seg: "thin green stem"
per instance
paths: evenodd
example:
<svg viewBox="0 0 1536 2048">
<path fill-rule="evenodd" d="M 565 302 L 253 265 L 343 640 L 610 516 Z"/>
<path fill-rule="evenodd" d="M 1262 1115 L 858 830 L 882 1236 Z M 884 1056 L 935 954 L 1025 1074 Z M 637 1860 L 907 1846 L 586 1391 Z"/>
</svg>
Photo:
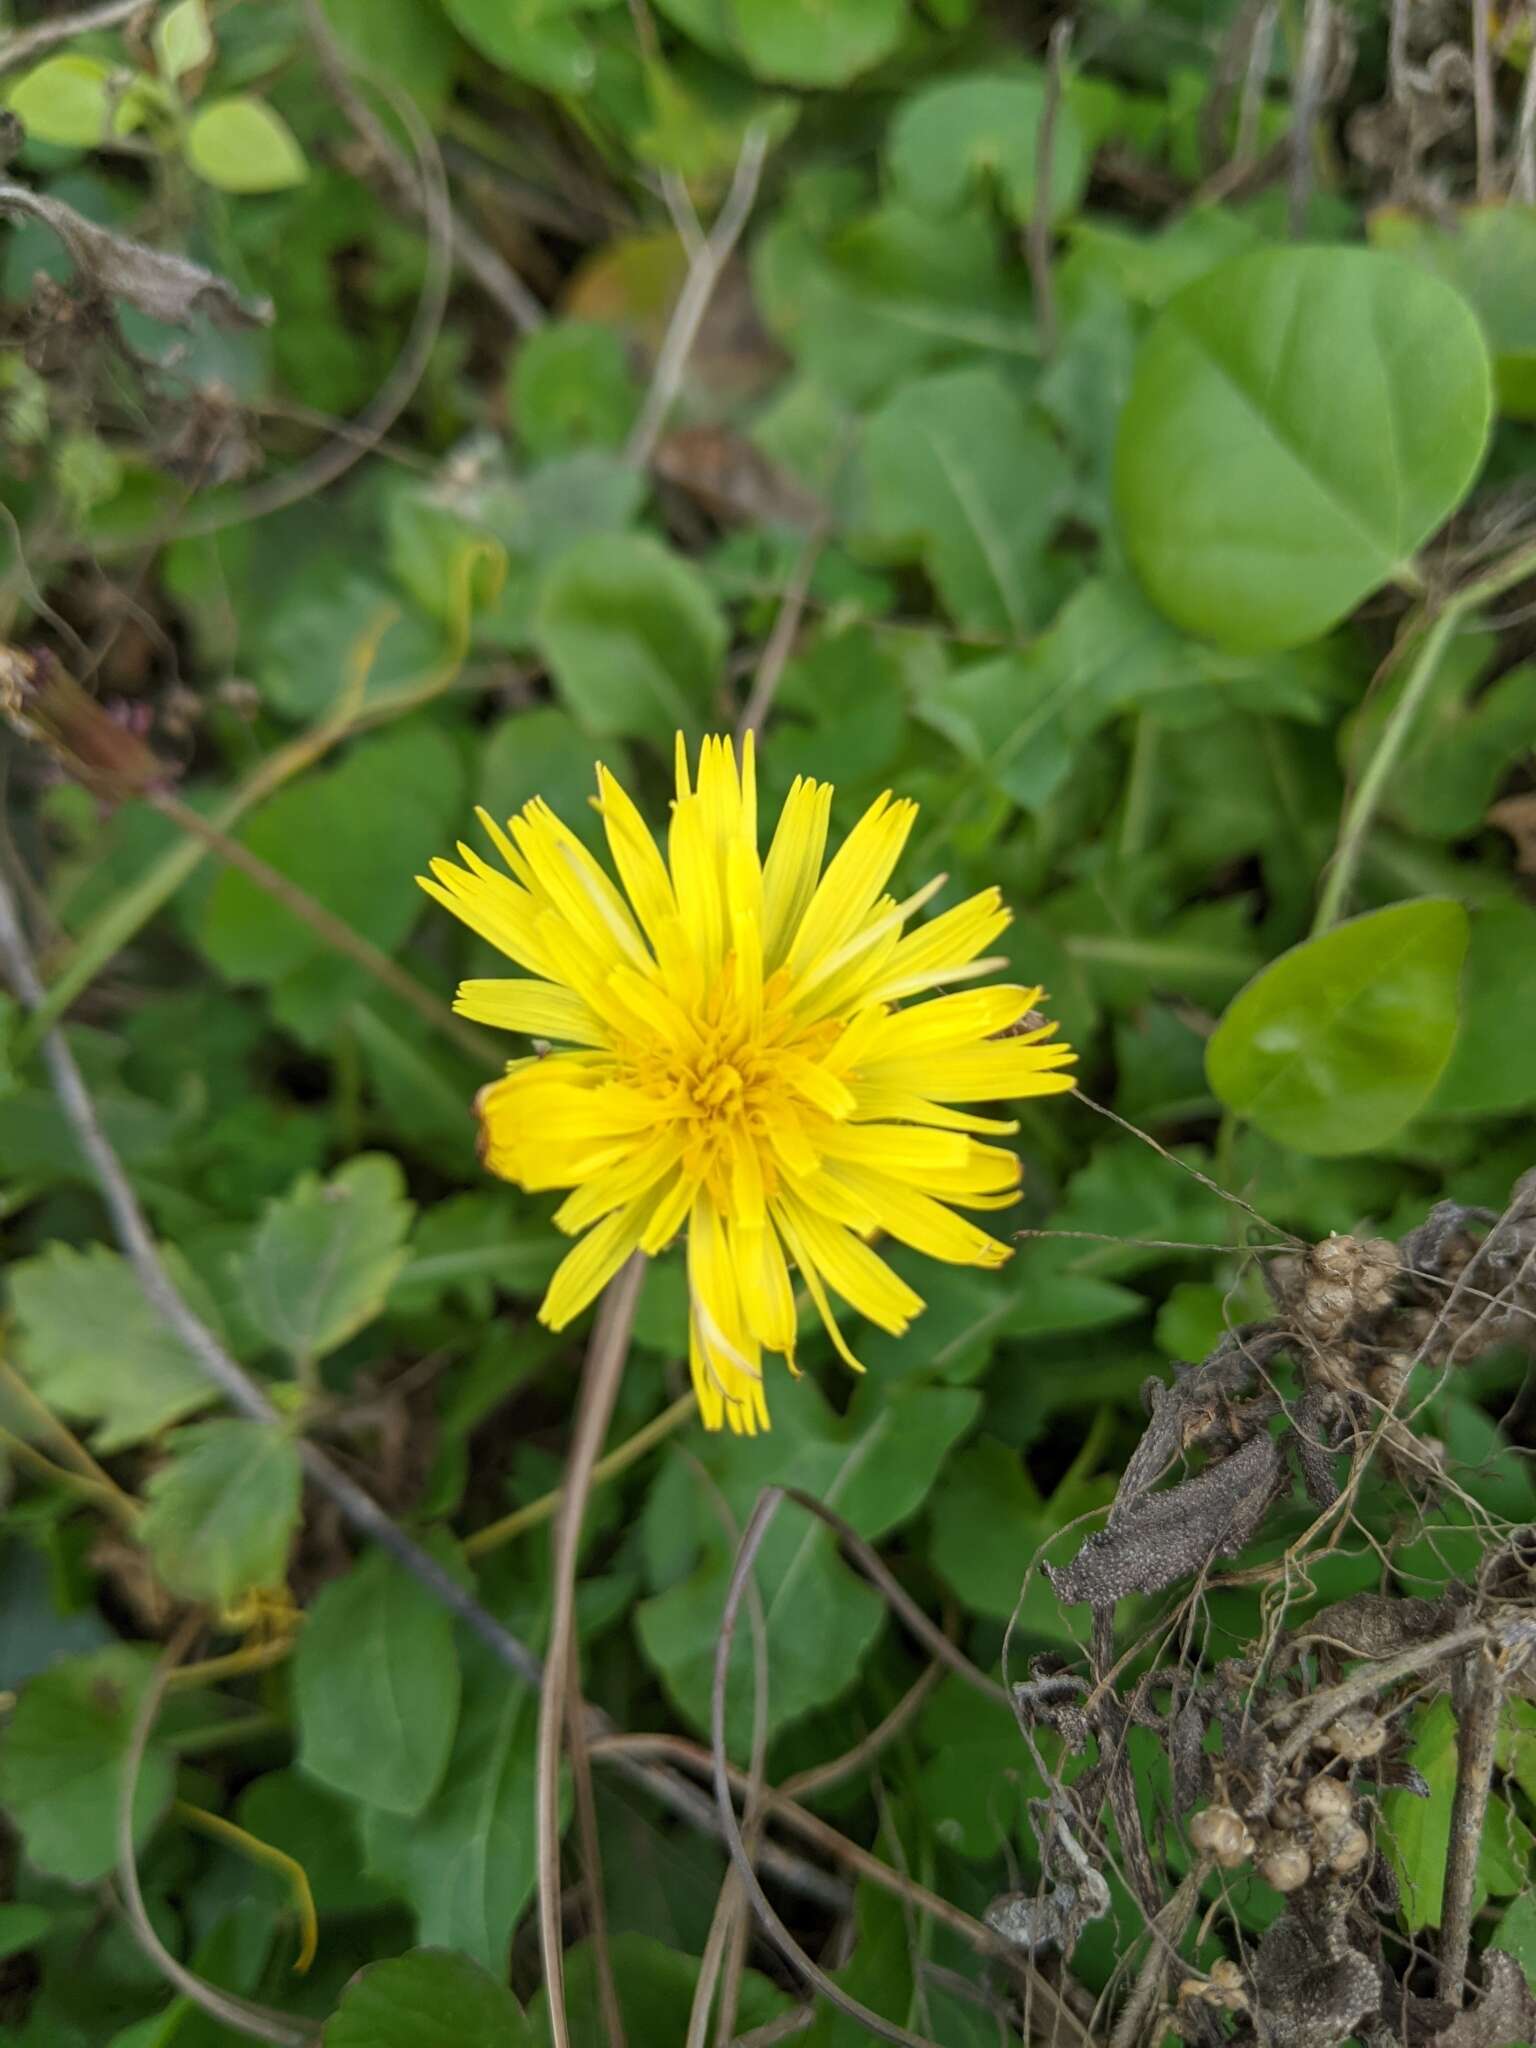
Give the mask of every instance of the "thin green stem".
<svg viewBox="0 0 1536 2048">
<path fill-rule="evenodd" d="M 1469 612 L 1536 572 L 1536 543 L 1515 550 L 1495 570 L 1443 598 L 1436 610 L 1426 605 L 1404 635 L 1404 644 L 1420 636 L 1418 649 L 1398 700 L 1384 724 L 1373 751 L 1345 807 L 1335 848 L 1327 867 L 1312 928 L 1314 937 L 1337 922 L 1347 901 L 1370 829 L 1391 775 L 1401 757 L 1452 636 Z"/>
<path fill-rule="evenodd" d="M 696 1412 L 696 1397 L 690 1392 L 677 1400 L 596 1463 L 591 1478 L 594 1487 L 616 1477 L 663 1440 L 675 1433 Z M 475 1559 L 554 1517 L 563 1502 L 564 1487 L 549 1492 L 467 1537 L 462 1544 L 464 1556 Z"/>
</svg>

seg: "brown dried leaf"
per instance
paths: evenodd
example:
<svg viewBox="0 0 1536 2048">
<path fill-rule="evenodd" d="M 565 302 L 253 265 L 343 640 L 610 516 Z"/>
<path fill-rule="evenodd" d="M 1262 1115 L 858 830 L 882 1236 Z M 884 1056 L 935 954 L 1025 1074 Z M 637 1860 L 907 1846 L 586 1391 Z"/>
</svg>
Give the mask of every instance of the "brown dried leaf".
<svg viewBox="0 0 1536 2048">
<path fill-rule="evenodd" d="M 1225 1459 L 1170 1489 L 1137 1498 L 1106 1528 L 1089 1537 L 1075 1559 L 1066 1567 L 1044 1567 L 1059 1597 L 1067 1604 L 1086 1602 L 1103 1607 L 1133 1593 L 1153 1593 L 1241 1549 L 1262 1522 L 1276 1494 L 1283 1470 L 1278 1443 L 1267 1434 L 1258 1434 Z"/>
<path fill-rule="evenodd" d="M 125 301 L 150 318 L 174 326 L 187 327 L 201 313 L 226 328 L 269 324 L 274 312 L 269 300 L 244 301 L 224 279 L 188 259 L 152 248 L 99 226 L 59 200 L 7 181 L 0 181 L 0 214 L 28 216 L 43 223 L 64 243 L 83 281 L 94 295 Z"/>
<path fill-rule="evenodd" d="M 1485 1950 L 1482 1961 L 1484 1988 L 1479 2001 L 1471 2010 L 1461 2013 L 1451 2025 L 1433 2038 L 1434 2048 L 1507 2048 L 1507 2044 L 1536 2042 L 1536 2002 L 1519 1961 L 1505 1951 Z"/>
</svg>

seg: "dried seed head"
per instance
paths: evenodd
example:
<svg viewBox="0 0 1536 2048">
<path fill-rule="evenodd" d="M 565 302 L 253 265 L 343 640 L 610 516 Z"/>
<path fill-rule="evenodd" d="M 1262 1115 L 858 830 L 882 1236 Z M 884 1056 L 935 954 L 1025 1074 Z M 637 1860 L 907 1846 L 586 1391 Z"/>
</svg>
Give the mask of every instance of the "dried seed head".
<svg viewBox="0 0 1536 2048">
<path fill-rule="evenodd" d="M 1254 1840 L 1243 1820 L 1231 1807 L 1213 1804 L 1196 1813 L 1191 1820 L 1189 1828 L 1190 1840 L 1196 1850 L 1211 1857 L 1221 1868 L 1232 1869 L 1240 1867 L 1254 1852 Z"/>
<path fill-rule="evenodd" d="M 1353 1708 L 1340 1715 L 1338 1719 L 1322 1731 L 1318 1739 L 1320 1747 L 1351 1762 L 1365 1761 L 1378 1755 L 1385 1746 L 1388 1735 L 1387 1724 L 1364 1708 Z"/>
<path fill-rule="evenodd" d="M 1355 1802 L 1348 1786 L 1340 1780 L 1320 1775 L 1309 1783 L 1302 1796 L 1302 1803 L 1308 1816 L 1317 1821 L 1335 1817 L 1351 1818 Z"/>
<path fill-rule="evenodd" d="M 1291 1791 L 1280 1795 L 1271 1806 L 1269 1817 L 1272 1828 L 1282 1833 L 1293 1832 L 1305 1824 L 1306 1816 L 1302 1806 Z"/>
<path fill-rule="evenodd" d="M 1331 1816 L 1319 1822 L 1315 1832 L 1314 1843 L 1317 1860 L 1340 1876 L 1359 1870 L 1370 1852 L 1370 1840 L 1365 1830 L 1346 1816 Z"/>
<path fill-rule="evenodd" d="M 1299 1889 L 1312 1875 L 1312 1859 L 1307 1849 L 1297 1842 L 1278 1842 L 1261 1857 L 1256 1866 L 1259 1874 L 1276 1890 L 1286 1894 Z"/>
<path fill-rule="evenodd" d="M 1400 1268 L 1398 1249 L 1386 1239 L 1361 1240 L 1350 1236 L 1333 1236 L 1312 1247 L 1302 1262 L 1295 1308 L 1297 1319 L 1320 1342 L 1337 1336 L 1356 1316 L 1378 1312 L 1389 1304 Z"/>
<path fill-rule="evenodd" d="M 1220 1959 L 1212 1965 L 1206 1993 L 1207 2001 L 1231 2011 L 1245 2010 L 1248 2002 L 1243 1973 L 1239 1965 L 1228 1959 Z"/>
<path fill-rule="evenodd" d="M 1411 1361 L 1406 1357 L 1394 1356 L 1372 1367 L 1365 1377 L 1367 1391 L 1384 1406 L 1391 1407 L 1395 1405 L 1408 1381 Z"/>
</svg>

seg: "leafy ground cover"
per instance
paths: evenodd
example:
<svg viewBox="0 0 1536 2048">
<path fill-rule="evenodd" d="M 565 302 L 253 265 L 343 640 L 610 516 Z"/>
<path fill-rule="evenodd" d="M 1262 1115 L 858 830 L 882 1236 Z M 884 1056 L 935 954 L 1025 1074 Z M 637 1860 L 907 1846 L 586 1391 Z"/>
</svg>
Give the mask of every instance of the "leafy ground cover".
<svg viewBox="0 0 1536 2048">
<path fill-rule="evenodd" d="M 0 27 L 0 613 L 3 1321 L 0 1325 L 0 2039 L 11 2048 L 208 2048 L 250 2038 L 342 2048 L 805 2041 L 1430 2043 L 1466 2048 L 1534 2038 L 1533 1270 L 1536 588 L 1536 80 L 1530 12 L 1311 0 L 1089 0 L 1072 12 L 951 0 L 111 0 Z M 893 893 L 947 876 L 929 915 L 996 884 L 1015 913 L 999 948 L 1079 1052 L 1079 1093 L 1021 1105 L 1015 1256 L 991 1273 L 890 1255 L 928 1304 L 904 1338 L 847 1319 L 865 1374 L 841 1366 L 812 1308 L 760 1438 L 705 1433 L 688 1389 L 688 1286 L 677 1250 L 645 1271 L 611 1422 L 582 1505 L 568 1642 L 581 1682 L 558 1780 L 538 1732 L 587 1327 L 553 1335 L 534 1313 L 564 1248 L 552 1206 L 482 1171 L 469 1104 L 509 1049 L 450 1005 L 498 956 L 431 907 L 411 879 L 471 829 L 542 796 L 597 851 L 596 760 L 664 822 L 675 739 L 753 729 L 768 814 L 803 774 L 834 782 L 837 835 L 888 788 L 922 805 Z"/>
</svg>

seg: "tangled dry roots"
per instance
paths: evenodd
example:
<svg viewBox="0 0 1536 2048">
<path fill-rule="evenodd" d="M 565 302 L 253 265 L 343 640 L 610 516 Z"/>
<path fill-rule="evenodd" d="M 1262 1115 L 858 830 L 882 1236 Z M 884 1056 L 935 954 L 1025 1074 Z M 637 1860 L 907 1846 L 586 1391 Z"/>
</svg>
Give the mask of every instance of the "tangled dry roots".
<svg viewBox="0 0 1536 2048">
<path fill-rule="evenodd" d="M 1206 1361 L 1145 1388 L 1150 1418 L 1106 1520 L 1066 1565 L 1044 1568 L 1060 1600 L 1092 1608 L 1092 1655 L 1085 1670 L 1042 1657 L 1012 1693 L 1022 1733 L 1040 1761 L 1037 1730 L 1054 1730 L 1062 1758 L 1035 1818 L 1046 1882 L 1038 1899 L 1012 1894 L 994 1905 L 991 1924 L 1034 1955 L 1069 1951 L 1086 1921 L 1110 1910 L 1104 1874 L 1114 1859 L 1150 1930 L 1135 1985 L 1119 2006 L 1113 2048 L 1178 2034 L 1195 2043 L 1331 2048 L 1350 2040 L 1457 2048 L 1536 2038 L 1536 2008 L 1519 1969 L 1492 1951 L 1469 1976 L 1474 1879 L 1503 1700 L 1514 1691 L 1536 1698 L 1536 1529 L 1479 1518 L 1480 1564 L 1432 1599 L 1391 1591 L 1356 1594 L 1283 1627 L 1286 1609 L 1308 1590 L 1308 1560 L 1337 1545 L 1371 1472 L 1406 1496 L 1415 1517 L 1460 1493 L 1445 1452 L 1404 1409 L 1416 1367 L 1446 1374 L 1536 1332 L 1536 1172 L 1517 1182 L 1504 1215 L 1444 1202 L 1400 1242 L 1337 1236 L 1269 1264 L 1273 1316 L 1232 1330 Z M 1400 1933 L 1398 1886 L 1381 1846 L 1381 1794 L 1392 1787 L 1428 1794 L 1407 1753 L 1406 1706 L 1448 1692 L 1457 1719 L 1459 1766 L 1436 1980 Z M 1310 1525 L 1277 1563 L 1242 1575 L 1279 1591 L 1273 1620 L 1246 1653 L 1210 1663 L 1198 1654 L 1191 1626 L 1218 1565 L 1257 1538 L 1300 1481 L 1312 1506 Z M 1177 1950 L 1210 1876 L 1250 1868 L 1286 1900 L 1256 1948 L 1234 1931 L 1235 1956 L 1193 1975 Z M 1168 1827 L 1147 1828 L 1131 1776 L 1127 1740 L 1133 1727 L 1155 1731 L 1165 1747 L 1173 1793 Z M 1116 1603 L 1178 1588 L 1178 1606 L 1137 1644 L 1116 1653 Z"/>
</svg>

